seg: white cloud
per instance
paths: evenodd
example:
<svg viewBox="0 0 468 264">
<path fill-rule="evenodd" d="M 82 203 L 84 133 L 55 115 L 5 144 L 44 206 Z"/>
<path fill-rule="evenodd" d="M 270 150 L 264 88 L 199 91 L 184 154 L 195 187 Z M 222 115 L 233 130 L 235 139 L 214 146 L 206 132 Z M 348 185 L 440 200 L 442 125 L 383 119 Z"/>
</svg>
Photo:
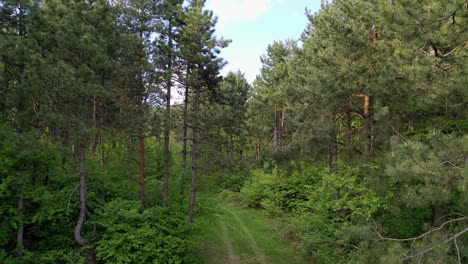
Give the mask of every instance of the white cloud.
<svg viewBox="0 0 468 264">
<path fill-rule="evenodd" d="M 222 28 L 227 25 L 232 24 L 248 21 L 254 20 L 262 15 L 268 11 L 272 7 L 275 2 L 274 0 L 210 0 L 207 4 L 207 9 L 214 11 L 215 15 L 218 16 L 218 26 Z M 285 0 L 275 0 L 281 3 Z"/>
</svg>

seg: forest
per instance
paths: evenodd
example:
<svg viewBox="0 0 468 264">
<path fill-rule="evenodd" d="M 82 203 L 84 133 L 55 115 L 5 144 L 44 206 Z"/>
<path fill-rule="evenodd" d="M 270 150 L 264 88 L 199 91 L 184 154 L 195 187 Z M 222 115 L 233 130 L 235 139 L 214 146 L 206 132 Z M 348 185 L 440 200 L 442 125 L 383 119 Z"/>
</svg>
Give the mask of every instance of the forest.
<svg viewBox="0 0 468 264">
<path fill-rule="evenodd" d="M 271 42 L 261 59 L 261 72 L 251 84 L 241 71 L 219 74 L 226 62 L 219 54 L 232 41 L 216 36 L 215 27 L 217 19 L 202 0 L 0 0 L 0 263 L 370 263 L 468 263 L 468 171 L 467 166 L 468 26 L 468 1 L 462 0 L 324 0 L 319 12 L 306 11 L 309 22 L 300 39 Z M 263 250 L 263 244 L 286 243 L 293 257 L 286 261 L 286 253 Z M 248 244 L 258 258 L 237 252 Z M 236 222 L 247 235 L 236 242 Z M 251 226 L 244 217 L 263 217 Z M 226 252 L 209 251 L 214 246 L 226 247 Z M 224 240 L 211 240 L 218 234 L 224 234 Z"/>
</svg>

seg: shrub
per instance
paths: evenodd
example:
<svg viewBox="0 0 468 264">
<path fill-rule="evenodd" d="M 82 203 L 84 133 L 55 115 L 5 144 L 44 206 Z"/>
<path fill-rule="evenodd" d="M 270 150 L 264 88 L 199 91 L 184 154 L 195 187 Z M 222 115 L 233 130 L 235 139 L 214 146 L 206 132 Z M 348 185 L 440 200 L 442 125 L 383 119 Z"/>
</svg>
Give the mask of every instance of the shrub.
<svg viewBox="0 0 468 264">
<path fill-rule="evenodd" d="M 187 222 L 186 217 L 179 208 L 150 208 L 141 213 L 138 211 L 140 206 L 138 201 L 130 201 L 118 199 L 105 205 L 100 212 L 99 218 L 96 223 L 103 231 L 102 237 L 98 240 L 96 249 L 98 258 L 107 263 L 189 263 L 193 262 L 189 254 L 197 245 L 191 238 L 193 231 Z"/>
</svg>

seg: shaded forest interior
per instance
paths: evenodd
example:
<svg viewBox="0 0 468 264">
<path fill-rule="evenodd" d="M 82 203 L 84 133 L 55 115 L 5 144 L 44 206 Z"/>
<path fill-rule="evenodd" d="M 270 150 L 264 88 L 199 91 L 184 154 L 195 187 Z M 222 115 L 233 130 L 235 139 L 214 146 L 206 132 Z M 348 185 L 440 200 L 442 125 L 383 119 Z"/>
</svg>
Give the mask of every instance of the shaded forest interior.
<svg viewBox="0 0 468 264">
<path fill-rule="evenodd" d="M 467 167 L 468 23 L 468 2 L 464 0 L 325 0 L 317 13 L 306 12 L 309 22 L 300 39 L 273 42 L 261 57 L 262 69 L 251 85 L 241 71 L 219 75 L 226 62 L 219 54 L 231 41 L 215 36 L 216 18 L 201 0 L 0 0 L 0 263 L 199 263 L 203 261 L 203 226 L 197 219 L 208 219 L 217 213 L 223 231 L 230 222 L 245 226 L 236 215 L 244 214 L 254 220 L 253 211 L 270 217 L 277 223 L 278 237 L 291 242 L 306 263 L 468 263 L 468 172 Z M 235 204 L 235 209 L 218 205 L 218 212 L 203 195 Z M 268 256 L 261 255 L 258 263 L 266 263 Z"/>
</svg>

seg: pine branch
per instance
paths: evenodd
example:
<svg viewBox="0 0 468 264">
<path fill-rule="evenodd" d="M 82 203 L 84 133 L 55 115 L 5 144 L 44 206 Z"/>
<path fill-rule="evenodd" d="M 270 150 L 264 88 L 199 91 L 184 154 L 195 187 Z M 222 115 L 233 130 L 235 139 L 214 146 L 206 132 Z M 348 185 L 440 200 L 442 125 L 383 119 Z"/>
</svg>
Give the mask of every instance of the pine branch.
<svg viewBox="0 0 468 264">
<path fill-rule="evenodd" d="M 431 251 L 437 247 L 441 245 L 445 244 L 453 240 L 454 240 L 466 232 L 468 232 L 468 227 L 457 233 L 450 238 L 439 244 L 431 247 L 418 253 L 401 259 L 401 261 L 407 260 L 415 257 L 422 256 L 427 253 Z"/>
<path fill-rule="evenodd" d="M 404 136 L 399 133 L 399 131 L 394 128 L 393 125 L 390 125 L 390 126 L 395 133 L 401 138 L 405 141 L 406 144 L 408 141 Z"/>
<path fill-rule="evenodd" d="M 439 19 L 434 22 L 436 23 L 441 22 L 448 19 L 452 17 L 455 18 L 456 13 L 459 9 L 461 7 L 459 7 L 452 12 L 446 16 Z"/>
<path fill-rule="evenodd" d="M 207 145 L 214 146 L 222 148 L 226 150 L 243 159 L 250 161 L 254 163 L 256 163 L 259 161 L 253 160 L 237 153 L 233 150 L 229 148 L 216 144 L 205 141 L 200 141 L 199 143 L 205 144 Z"/>
<path fill-rule="evenodd" d="M 413 241 L 418 240 L 434 232 L 441 230 L 447 225 L 451 223 L 467 220 L 468 220 L 468 217 L 461 217 L 463 218 L 459 218 L 455 219 L 445 222 L 440 226 L 436 228 L 432 229 L 425 233 L 421 235 L 416 237 L 403 239 L 387 238 L 383 237 L 376 229 L 375 231 L 380 238 L 381 240 L 392 241 L 404 242 L 407 241 Z"/>
</svg>

